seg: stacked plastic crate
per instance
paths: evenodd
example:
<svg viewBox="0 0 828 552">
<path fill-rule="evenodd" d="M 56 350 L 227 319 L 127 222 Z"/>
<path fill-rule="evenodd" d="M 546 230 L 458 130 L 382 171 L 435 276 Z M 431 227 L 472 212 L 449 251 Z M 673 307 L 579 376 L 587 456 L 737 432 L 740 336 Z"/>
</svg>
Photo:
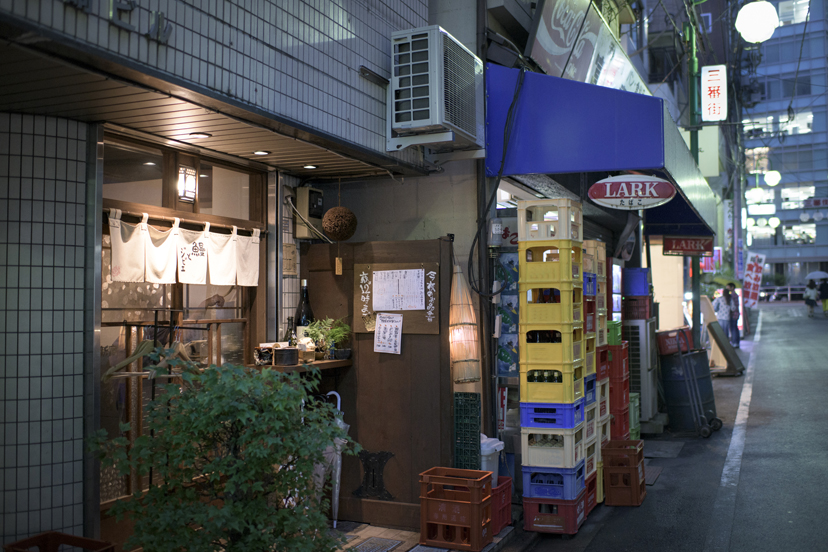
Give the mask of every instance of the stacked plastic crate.
<svg viewBox="0 0 828 552">
<path fill-rule="evenodd" d="M 580 203 L 565 198 L 518 202 L 520 321 L 519 333 L 522 466 L 525 530 L 569 534 L 575 534 L 586 517 L 585 402 L 584 376 L 586 351 L 583 318 L 583 285 L 582 212 Z"/>
<path fill-rule="evenodd" d="M 628 341 L 621 341 L 619 345 L 609 345 L 609 386 L 611 429 L 611 440 L 628 440 L 630 433 L 630 379 L 628 345 Z"/>
<path fill-rule="evenodd" d="M 588 248 L 585 241 L 584 248 L 584 269 L 583 284 L 584 306 L 585 376 L 585 448 L 586 474 L 585 485 L 587 490 L 586 507 L 586 515 L 597 505 L 597 467 L 600 459 L 599 418 L 599 391 L 597 369 L 598 360 L 597 350 L 598 313 L 596 300 L 597 292 L 597 261 L 598 257 L 595 250 Z"/>
</svg>

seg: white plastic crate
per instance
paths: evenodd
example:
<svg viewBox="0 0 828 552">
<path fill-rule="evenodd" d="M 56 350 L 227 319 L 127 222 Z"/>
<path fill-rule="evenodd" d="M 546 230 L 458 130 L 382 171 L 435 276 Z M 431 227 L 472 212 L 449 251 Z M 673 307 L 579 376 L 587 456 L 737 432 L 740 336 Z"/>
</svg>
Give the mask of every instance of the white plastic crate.
<svg viewBox="0 0 828 552">
<path fill-rule="evenodd" d="M 598 412 L 599 420 L 609 416 L 610 410 L 609 390 L 610 382 L 609 378 L 605 378 L 605 379 L 598 381 L 596 385 L 596 402 L 598 406 Z"/>
<path fill-rule="evenodd" d="M 596 240 L 583 240 L 584 248 L 588 254 L 594 258 L 595 273 L 600 278 L 605 278 L 607 274 L 606 271 L 606 243 Z"/>
<path fill-rule="evenodd" d="M 585 425 L 583 422 L 574 428 L 570 429 L 554 428 L 556 429 L 522 428 L 521 433 L 522 464 L 532 466 L 574 468 L 584 457 L 584 437 Z"/>
<path fill-rule="evenodd" d="M 518 241 L 528 241 L 561 239 L 581 241 L 583 224 L 582 211 L 582 204 L 574 200 L 560 198 L 558 199 L 528 200 L 518 200 Z"/>
<path fill-rule="evenodd" d="M 601 441 L 601 447 L 605 446 L 610 441 L 611 437 L 611 426 L 612 416 L 610 412 L 604 417 L 599 418 L 599 437 Z"/>
<path fill-rule="evenodd" d="M 598 463 L 601 457 L 600 455 L 601 451 L 601 445 L 599 439 L 597 437 L 587 440 L 584 444 L 585 466 L 585 478 L 588 478 L 597 471 Z"/>
<path fill-rule="evenodd" d="M 584 409 L 584 425 L 585 427 L 584 438 L 586 442 L 598 437 L 599 425 L 599 404 L 596 402 Z"/>
</svg>

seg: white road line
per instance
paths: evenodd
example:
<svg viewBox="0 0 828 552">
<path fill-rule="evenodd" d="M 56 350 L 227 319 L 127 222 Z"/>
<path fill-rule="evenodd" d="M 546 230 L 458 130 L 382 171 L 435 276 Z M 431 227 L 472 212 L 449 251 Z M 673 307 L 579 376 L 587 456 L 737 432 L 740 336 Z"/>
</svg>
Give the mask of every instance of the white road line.
<svg viewBox="0 0 828 552">
<path fill-rule="evenodd" d="M 736 494 L 738 485 L 745 442 L 747 425 L 752 394 L 752 387 L 757 356 L 757 346 L 761 338 L 762 320 L 762 312 L 760 311 L 752 350 L 746 371 L 738 411 L 715 502 L 712 509 L 711 520 L 704 548 L 704 552 L 723 551 L 728 551 L 735 512 Z"/>
</svg>

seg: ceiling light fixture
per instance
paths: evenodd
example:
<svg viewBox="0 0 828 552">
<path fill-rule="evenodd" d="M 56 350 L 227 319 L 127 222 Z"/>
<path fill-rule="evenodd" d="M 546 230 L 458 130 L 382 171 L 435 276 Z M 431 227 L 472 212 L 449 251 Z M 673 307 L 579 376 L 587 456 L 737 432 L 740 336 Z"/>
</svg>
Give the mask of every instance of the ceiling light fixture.
<svg viewBox="0 0 828 552">
<path fill-rule="evenodd" d="M 254 155 L 262 156 L 269 155 L 270 153 L 269 151 L 259 150 L 253 152 Z"/>
<path fill-rule="evenodd" d="M 305 169 L 313 170 L 311 169 L 317 169 L 317 166 L 312 164 L 307 164 L 302 167 Z"/>
<path fill-rule="evenodd" d="M 199 177 L 202 178 L 209 178 L 209 175 L 205 174 L 199 174 Z"/>
<path fill-rule="evenodd" d="M 142 164 L 146 166 L 154 166 L 157 164 L 153 162 L 146 162 Z"/>
<path fill-rule="evenodd" d="M 212 134 L 204 132 L 194 132 L 189 134 L 190 138 L 197 139 L 203 139 L 212 137 Z"/>
</svg>

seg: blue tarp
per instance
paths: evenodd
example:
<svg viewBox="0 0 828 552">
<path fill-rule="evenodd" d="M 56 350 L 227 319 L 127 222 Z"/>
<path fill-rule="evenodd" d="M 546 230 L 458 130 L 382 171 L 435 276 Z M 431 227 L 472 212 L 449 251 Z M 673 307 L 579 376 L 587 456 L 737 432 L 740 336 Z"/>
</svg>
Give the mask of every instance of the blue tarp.
<svg viewBox="0 0 828 552">
<path fill-rule="evenodd" d="M 527 71 L 514 114 L 510 140 L 502 175 L 581 173 L 639 171 L 666 178 L 676 184 L 679 193 L 670 203 L 648 211 L 646 233 L 654 235 L 712 235 L 716 217 L 715 197 L 699 171 L 685 143 L 660 98 L 611 89 Z M 496 176 L 500 169 L 507 116 L 515 94 L 520 70 L 488 64 L 486 75 L 487 95 L 486 128 L 486 171 L 488 176 Z"/>
</svg>

